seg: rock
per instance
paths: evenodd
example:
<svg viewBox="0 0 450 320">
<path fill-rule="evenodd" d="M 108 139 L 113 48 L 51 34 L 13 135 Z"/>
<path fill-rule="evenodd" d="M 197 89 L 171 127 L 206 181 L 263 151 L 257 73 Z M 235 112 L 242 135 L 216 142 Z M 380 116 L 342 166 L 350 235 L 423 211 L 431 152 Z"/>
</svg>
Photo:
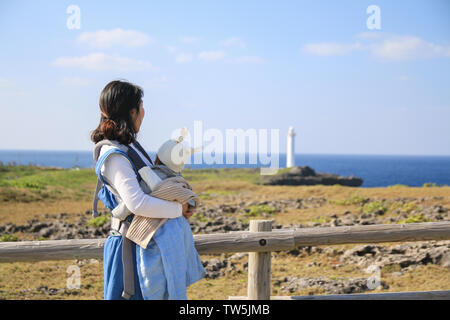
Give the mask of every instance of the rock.
<svg viewBox="0 0 450 320">
<path fill-rule="evenodd" d="M 316 262 L 314 261 L 310 263 L 306 266 L 309 267 L 321 266 L 321 263 L 320 262 Z"/>
<path fill-rule="evenodd" d="M 351 278 L 334 280 L 320 277 L 318 278 L 309 278 L 287 277 L 283 277 L 274 282 L 276 286 L 281 286 L 281 291 L 286 292 L 293 293 L 300 290 L 309 289 L 316 287 L 329 294 L 343 294 L 360 293 L 372 290 L 367 286 L 368 278 Z M 388 289 L 389 287 L 385 282 L 381 281 L 380 284 L 381 288 Z"/>
<path fill-rule="evenodd" d="M 440 265 L 447 268 L 450 268 L 450 253 L 448 252 L 444 254 L 440 261 Z"/>
<path fill-rule="evenodd" d="M 343 251 L 342 250 L 338 250 L 332 247 L 325 247 L 322 252 L 328 256 L 334 257 L 343 253 Z"/>
<path fill-rule="evenodd" d="M 292 249 L 294 250 L 290 250 L 286 252 L 291 255 L 298 256 L 300 254 L 300 250 L 296 249 Z"/>
<path fill-rule="evenodd" d="M 368 213 L 363 213 L 359 215 L 354 214 L 349 211 L 345 211 L 345 213 L 339 216 L 335 214 L 328 216 L 329 220 L 320 222 L 322 219 L 318 217 L 312 221 L 308 222 L 308 227 L 320 227 L 341 226 L 364 225 L 395 223 L 404 222 L 401 220 L 407 220 L 411 218 L 417 219 L 419 217 L 418 221 L 422 221 L 423 217 L 429 221 L 435 221 L 450 220 L 450 212 L 445 207 L 439 206 L 421 206 L 419 209 L 408 212 L 403 212 L 399 209 L 392 210 L 397 215 L 386 217 L 384 217 L 385 213 L 384 210 L 378 210 Z M 374 199 L 372 200 L 368 199 L 363 203 L 367 203 L 371 201 L 382 201 L 394 203 L 405 203 L 414 201 L 409 198 L 396 198 L 388 201 L 385 199 Z"/>
<path fill-rule="evenodd" d="M 427 250 L 427 254 L 432 263 L 440 265 L 447 267 L 448 261 L 449 258 L 450 260 L 450 250 L 449 248 L 445 246 L 440 246 L 442 247 L 437 247 L 431 248 Z"/>
<path fill-rule="evenodd" d="M 316 173 L 313 169 L 308 166 L 301 167 L 300 165 L 289 169 L 289 171 L 273 175 L 265 175 L 261 176 L 261 182 L 265 185 L 319 185 L 317 184 L 326 185 L 331 185 L 340 184 L 340 185 L 357 187 L 363 184 L 363 179 L 354 176 L 344 177 L 335 174 L 325 173 Z"/>
<path fill-rule="evenodd" d="M 55 231 L 53 227 L 48 227 L 44 228 L 39 231 L 39 235 L 42 237 L 49 238 Z"/>
<path fill-rule="evenodd" d="M 68 214 L 66 213 L 60 213 L 57 217 L 57 219 L 61 219 L 60 220 L 64 219 L 68 217 Z"/>
<path fill-rule="evenodd" d="M 228 258 L 228 259 L 221 260 L 214 258 L 213 259 L 202 261 L 202 264 L 205 269 L 206 273 L 205 278 L 215 279 L 216 278 L 224 275 L 231 272 L 237 271 L 235 266 L 233 262 Z"/>
<path fill-rule="evenodd" d="M 340 262 L 344 264 L 354 264 L 366 267 L 375 264 L 380 267 L 397 265 L 403 270 L 413 270 L 419 265 L 434 264 L 444 266 L 448 266 L 450 262 L 448 261 L 450 253 L 450 241 L 432 241 L 428 242 L 420 242 L 397 244 L 389 247 L 369 245 L 358 246 L 345 251 L 343 255 L 339 258 Z"/>
<path fill-rule="evenodd" d="M 249 253 L 244 252 L 241 252 L 233 254 L 230 258 L 230 260 L 239 260 L 249 255 L 247 254 Z"/>
<path fill-rule="evenodd" d="M 233 213 L 237 211 L 237 207 L 224 204 L 221 204 L 219 208 L 223 211 L 221 212 L 228 213 Z"/>
<path fill-rule="evenodd" d="M 41 286 L 36 289 L 36 291 L 37 291 L 47 295 L 53 295 L 65 293 L 65 289 L 63 288 L 59 289 L 55 288 L 49 288 L 46 286 Z"/>
<path fill-rule="evenodd" d="M 92 258 L 90 259 L 80 259 L 76 261 L 76 262 L 78 266 L 82 266 L 86 264 L 99 264 L 99 261 L 96 259 L 92 259 Z"/>
<path fill-rule="evenodd" d="M 36 223 L 31 223 L 30 232 L 40 232 L 41 229 L 46 228 L 50 225 L 49 224 L 44 222 L 38 222 Z"/>
<path fill-rule="evenodd" d="M 289 174 L 294 175 L 302 176 L 303 177 L 312 176 L 316 176 L 316 172 L 311 168 L 308 166 L 300 167 L 302 166 L 295 166 L 289 169 Z"/>
</svg>

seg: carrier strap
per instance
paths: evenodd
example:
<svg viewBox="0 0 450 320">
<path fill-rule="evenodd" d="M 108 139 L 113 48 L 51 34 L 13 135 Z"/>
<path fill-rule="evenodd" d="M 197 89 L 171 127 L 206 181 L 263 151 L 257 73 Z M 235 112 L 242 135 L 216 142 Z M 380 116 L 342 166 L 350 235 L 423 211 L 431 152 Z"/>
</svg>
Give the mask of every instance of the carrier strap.
<svg viewBox="0 0 450 320">
<path fill-rule="evenodd" d="M 104 162 L 111 154 L 122 154 L 130 163 L 136 175 L 140 177 L 138 170 L 133 162 L 134 158 L 132 161 L 127 153 L 118 148 L 114 148 L 107 151 L 98 159 L 95 170 L 97 175 L 102 182 L 106 185 L 109 185 L 103 178 L 100 171 Z M 136 153 L 134 150 L 132 152 Z M 127 152 L 130 152 L 130 148 L 129 151 Z"/>
<path fill-rule="evenodd" d="M 122 235 L 122 254 L 123 276 L 123 285 L 122 298 L 128 300 L 135 294 L 134 273 L 133 264 L 132 245 L 132 241 L 128 239 L 125 235 L 128 229 L 129 225 L 129 221 L 122 221 L 121 224 L 120 232 Z"/>
<path fill-rule="evenodd" d="M 153 162 L 150 157 L 145 150 L 140 144 L 138 141 L 134 141 L 134 144 L 137 148 L 149 161 L 153 166 Z"/>
<path fill-rule="evenodd" d="M 99 216 L 98 211 L 98 194 L 100 190 L 103 185 L 103 182 L 98 178 L 93 200 L 93 207 L 92 214 L 93 218 L 95 218 Z"/>
<path fill-rule="evenodd" d="M 101 169 L 104 163 L 108 157 L 112 154 L 121 154 L 127 158 L 136 174 L 139 181 L 141 178 L 139 173 L 134 163 L 138 159 L 143 162 L 135 151 L 130 148 L 128 150 L 131 154 L 130 156 L 125 152 L 117 148 L 113 148 L 104 153 L 98 160 L 96 164 L 95 171 L 98 178 L 96 188 L 94 193 L 92 215 L 94 218 L 99 216 L 98 211 L 98 194 L 103 185 L 109 185 L 106 181 L 101 174 Z"/>
<path fill-rule="evenodd" d="M 127 154 L 130 159 L 130 163 L 131 161 L 134 165 L 136 170 L 138 171 L 142 168 L 146 166 L 145 162 L 142 159 L 135 150 L 131 147 L 128 148 Z"/>
<path fill-rule="evenodd" d="M 125 237 L 125 235 L 129 226 L 129 221 L 125 220 L 118 222 L 118 230 L 122 237 L 122 254 L 123 276 L 123 287 L 122 298 L 129 300 L 135 293 L 134 272 L 132 241 Z M 101 175 L 101 168 L 108 157 L 112 154 L 121 154 L 129 161 L 139 181 L 142 180 L 138 170 L 147 165 L 132 147 L 128 147 L 127 152 L 124 151 L 116 147 L 107 151 L 97 160 L 95 170 L 98 178 L 93 203 L 93 209 L 92 214 L 94 218 L 99 215 L 97 210 L 98 200 L 98 193 L 103 185 L 108 185 L 111 187 Z M 153 165 L 152 161 L 140 144 L 136 140 L 135 144 L 138 149 L 150 162 Z M 103 141 L 104 145 L 110 145 L 110 141 Z M 117 222 L 112 218 L 111 223 Z"/>
</svg>

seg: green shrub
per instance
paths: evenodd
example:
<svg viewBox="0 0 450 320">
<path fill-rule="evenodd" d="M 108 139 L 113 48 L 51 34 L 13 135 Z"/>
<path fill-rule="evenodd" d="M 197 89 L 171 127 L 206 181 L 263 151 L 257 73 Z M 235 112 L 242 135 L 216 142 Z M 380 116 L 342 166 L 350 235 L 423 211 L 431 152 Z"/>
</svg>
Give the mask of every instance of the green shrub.
<svg viewBox="0 0 450 320">
<path fill-rule="evenodd" d="M 403 205 L 401 209 L 402 212 L 409 213 L 415 210 L 419 209 L 419 207 L 413 202 L 408 202 L 404 204 Z"/>
<path fill-rule="evenodd" d="M 399 224 L 410 223 L 415 223 L 428 222 L 432 222 L 433 220 L 428 219 L 425 217 L 424 217 L 422 213 L 420 213 L 409 217 L 406 219 L 402 220 L 398 222 Z"/>
<path fill-rule="evenodd" d="M 238 218 L 238 221 L 242 223 L 247 224 L 249 223 L 249 219 L 247 218 Z"/>
<path fill-rule="evenodd" d="M 4 234 L 0 236 L 0 242 L 12 242 L 17 241 L 19 240 L 17 236 L 14 235 Z"/>
<path fill-rule="evenodd" d="M 270 206 L 264 205 L 252 205 L 250 206 L 249 207 L 249 211 L 245 213 L 245 216 L 250 217 L 254 217 L 259 216 L 265 213 L 267 214 L 271 214 L 275 213 L 275 208 Z"/>
<path fill-rule="evenodd" d="M 191 216 L 201 222 L 207 222 L 210 220 L 202 214 L 200 214 L 196 212 Z"/>
<path fill-rule="evenodd" d="M 421 209 L 420 208 L 417 204 L 412 201 L 411 202 L 407 202 L 403 204 L 398 202 L 394 203 L 390 206 L 390 210 L 399 210 L 404 213 L 409 213 L 415 210 Z"/>
<path fill-rule="evenodd" d="M 25 188 L 35 189 L 39 189 L 38 190 L 43 188 L 42 185 L 36 182 L 25 182 L 24 185 Z"/>
<path fill-rule="evenodd" d="M 202 200 L 208 200 L 212 198 L 210 194 L 207 192 L 200 192 L 198 195 L 198 197 Z"/>
<path fill-rule="evenodd" d="M 107 215 L 101 215 L 95 218 L 90 219 L 87 223 L 88 226 L 101 227 L 103 226 L 111 220 L 111 215 L 109 214 L 105 214 Z"/>
<path fill-rule="evenodd" d="M 368 200 L 365 198 L 359 195 L 354 195 L 348 199 L 340 200 L 333 201 L 333 203 L 340 205 L 361 205 L 367 202 Z"/>
<path fill-rule="evenodd" d="M 388 209 L 384 204 L 384 202 L 378 201 L 373 201 L 364 204 L 363 207 L 360 208 L 360 212 L 362 213 L 369 214 L 375 212 L 380 211 L 384 214 Z"/>
<path fill-rule="evenodd" d="M 322 224 L 327 223 L 331 221 L 331 218 L 327 216 L 324 217 L 320 216 L 315 218 L 309 221 L 312 221 L 310 222 Z"/>
<path fill-rule="evenodd" d="M 429 183 L 425 183 L 424 182 L 423 187 L 437 187 L 436 183 L 427 182 Z"/>
</svg>

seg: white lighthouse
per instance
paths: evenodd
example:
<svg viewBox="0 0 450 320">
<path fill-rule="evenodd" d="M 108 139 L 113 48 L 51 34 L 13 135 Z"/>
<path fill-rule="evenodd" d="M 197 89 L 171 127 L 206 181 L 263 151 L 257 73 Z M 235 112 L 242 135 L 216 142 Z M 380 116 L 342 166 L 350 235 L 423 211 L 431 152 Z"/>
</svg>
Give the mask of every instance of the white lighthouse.
<svg viewBox="0 0 450 320">
<path fill-rule="evenodd" d="M 295 135 L 294 128 L 291 126 L 290 125 L 287 135 L 287 143 L 286 162 L 286 167 L 289 168 L 295 166 L 294 147 L 294 140 L 296 133 Z"/>
</svg>

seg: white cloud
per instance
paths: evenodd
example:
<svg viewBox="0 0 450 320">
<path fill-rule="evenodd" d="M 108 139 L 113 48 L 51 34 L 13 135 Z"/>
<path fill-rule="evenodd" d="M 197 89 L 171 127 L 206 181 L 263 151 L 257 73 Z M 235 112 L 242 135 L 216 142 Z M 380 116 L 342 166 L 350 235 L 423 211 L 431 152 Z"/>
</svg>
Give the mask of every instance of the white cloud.
<svg viewBox="0 0 450 320">
<path fill-rule="evenodd" d="M 372 45 L 371 49 L 373 54 L 378 57 L 395 60 L 404 60 L 424 58 L 430 58 L 442 56 L 450 56 L 450 46 L 445 47 L 431 42 L 427 42 L 417 37 L 409 36 L 404 36 L 402 37 L 394 37 Z"/>
<path fill-rule="evenodd" d="M 216 61 L 221 59 L 227 54 L 223 51 L 220 50 L 216 51 L 204 51 L 199 53 L 198 56 L 199 59 L 207 61 Z"/>
<path fill-rule="evenodd" d="M 382 37 L 383 35 L 384 34 L 380 32 L 370 31 L 368 32 L 362 32 L 356 35 L 356 38 L 367 40 L 374 39 L 378 39 Z"/>
<path fill-rule="evenodd" d="M 118 28 L 110 30 L 101 30 L 94 32 L 83 32 L 77 39 L 78 42 L 82 44 L 86 44 L 91 47 L 103 49 L 108 48 L 113 46 L 134 47 L 140 47 L 153 42 L 153 39 L 146 34 L 139 31 L 133 30 L 125 30 Z"/>
<path fill-rule="evenodd" d="M 237 37 L 230 37 L 224 40 L 219 43 L 221 46 L 230 47 L 235 46 L 243 48 L 247 47 L 246 46 L 246 44 L 241 38 Z"/>
<path fill-rule="evenodd" d="M 184 37 L 180 37 L 179 40 L 182 43 L 186 44 L 190 44 L 198 42 L 201 39 L 197 37 L 187 36 L 182 36 Z"/>
<path fill-rule="evenodd" d="M 375 57 L 393 60 L 404 60 L 439 57 L 450 57 L 450 46 L 441 45 L 425 41 L 419 37 L 409 36 L 401 36 L 389 34 L 364 32 L 355 36 L 364 42 L 344 43 L 331 42 L 317 43 L 311 43 L 303 46 L 303 51 L 310 54 L 320 56 L 328 56 L 345 55 L 355 51 L 368 51 Z"/>
<path fill-rule="evenodd" d="M 54 66 L 61 67 L 68 67 L 99 71 L 111 70 L 118 71 L 138 71 L 152 69 L 156 69 L 149 62 L 145 61 L 135 60 L 130 58 L 122 57 L 115 55 L 114 56 L 101 53 L 93 53 L 86 56 L 76 57 L 61 57 L 56 59 L 53 63 Z"/>
<path fill-rule="evenodd" d="M 328 42 L 329 43 L 316 43 L 306 44 L 303 48 L 304 51 L 312 55 L 325 56 L 344 55 L 354 51 L 362 49 L 362 45 L 359 43 L 344 44 Z"/>
<path fill-rule="evenodd" d="M 177 55 L 175 59 L 176 63 L 186 63 L 191 62 L 193 58 L 192 54 L 188 53 L 181 53 Z"/>
</svg>

